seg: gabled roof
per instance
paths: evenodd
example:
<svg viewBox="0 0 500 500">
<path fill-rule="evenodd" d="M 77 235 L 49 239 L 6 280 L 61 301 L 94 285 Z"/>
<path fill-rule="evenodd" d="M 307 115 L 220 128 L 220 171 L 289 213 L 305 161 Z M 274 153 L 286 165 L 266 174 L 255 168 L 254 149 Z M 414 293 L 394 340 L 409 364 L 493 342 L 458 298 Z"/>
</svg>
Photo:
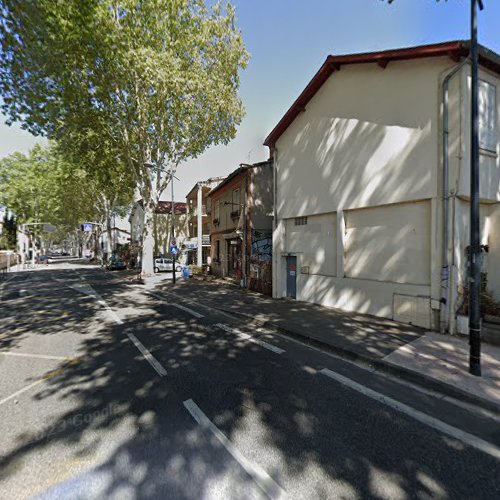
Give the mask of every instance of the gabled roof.
<svg viewBox="0 0 500 500">
<path fill-rule="evenodd" d="M 252 164 L 240 164 L 240 167 L 239 167 L 228 175 L 225 179 L 209 192 L 207 196 L 211 196 L 220 189 L 227 185 L 229 182 L 241 174 L 246 173 L 247 170 L 260 167 L 273 162 L 269 159 L 264 161 Z"/>
<path fill-rule="evenodd" d="M 156 214 L 171 214 L 171 201 L 159 201 L 155 211 Z M 187 213 L 187 204 L 184 202 L 175 202 L 174 208 L 175 210 L 175 215 L 182 215 Z M 142 198 L 135 203 L 143 209 L 144 204 Z"/>
<path fill-rule="evenodd" d="M 390 62 L 395 61 L 434 57 L 449 57 L 457 62 L 462 58 L 468 56 L 470 44 L 468 41 L 452 41 L 443 43 L 375 52 L 334 56 L 329 55 L 319 70 L 296 100 L 264 141 L 264 145 L 273 148 L 278 139 L 301 112 L 305 111 L 305 107 L 331 75 L 335 71 L 339 71 L 344 64 L 378 63 L 384 69 Z M 481 65 L 495 72 L 500 74 L 500 56 L 486 48 L 479 45 L 479 61 Z"/>
<path fill-rule="evenodd" d="M 201 185 L 208 188 L 215 187 L 226 178 L 222 176 L 223 177 L 212 177 L 204 181 L 199 181 L 197 182 L 186 196 L 188 199 L 193 192 L 193 191 L 197 190 L 199 185 Z"/>
</svg>

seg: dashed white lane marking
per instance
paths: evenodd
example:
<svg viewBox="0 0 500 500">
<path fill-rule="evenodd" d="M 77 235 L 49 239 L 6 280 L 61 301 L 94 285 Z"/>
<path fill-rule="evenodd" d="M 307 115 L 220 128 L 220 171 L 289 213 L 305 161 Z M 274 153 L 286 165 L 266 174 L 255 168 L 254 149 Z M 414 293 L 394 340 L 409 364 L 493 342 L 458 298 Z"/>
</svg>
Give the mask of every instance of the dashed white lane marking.
<svg viewBox="0 0 500 500">
<path fill-rule="evenodd" d="M 241 339 L 250 341 L 277 354 L 284 354 L 285 350 L 268 343 L 259 339 L 257 339 L 246 333 L 242 332 L 236 328 L 232 328 L 227 325 L 219 323 L 214 326 L 216 326 L 230 333 L 238 335 Z"/>
<path fill-rule="evenodd" d="M 1 400 L 0 401 L 0 405 L 1 405 L 25 392 L 38 385 L 45 381 L 45 379 L 41 379 L 19 390 L 5 398 Z"/>
<path fill-rule="evenodd" d="M 428 415 L 391 398 L 366 387 L 329 369 L 324 368 L 318 372 L 368 397 L 384 404 L 432 428 L 450 436 L 495 458 L 500 460 L 500 448 L 484 440 L 466 432 L 447 424 Z"/>
<path fill-rule="evenodd" d="M 166 301 L 166 297 L 163 296 L 158 293 L 150 291 L 147 292 L 147 293 L 152 296 L 160 300 L 165 301 Z M 136 285 L 130 285 L 130 287 L 136 287 Z M 141 288 L 141 286 L 138 287 Z"/>
<path fill-rule="evenodd" d="M 9 356 L 27 357 L 30 358 L 48 359 L 51 360 L 67 360 L 70 358 L 61 356 L 45 355 L 41 354 L 23 353 L 8 352 L 4 351 L 0 351 L 0 355 Z"/>
<path fill-rule="evenodd" d="M 193 400 L 190 399 L 183 402 L 185 407 L 202 428 L 211 432 L 219 441 L 222 445 L 251 477 L 263 492 L 271 499 L 282 499 L 287 498 L 286 492 L 274 480 L 267 472 L 257 465 L 250 462 L 231 442 L 218 428 L 203 412 Z"/>
<path fill-rule="evenodd" d="M 92 286 L 86 284 L 82 285 L 77 284 L 76 286 L 70 286 L 73 288 L 95 298 L 98 304 L 104 307 L 113 320 L 118 324 L 123 325 L 124 323 L 122 319 L 117 314 L 98 293 Z M 160 363 L 150 352 L 137 338 L 134 334 L 130 333 L 125 333 L 157 373 L 162 377 L 167 375 L 167 371 Z"/>
<path fill-rule="evenodd" d="M 167 371 L 149 351 L 137 338 L 134 334 L 130 333 L 126 333 L 129 338 L 143 355 L 145 358 L 160 376 L 167 376 Z"/>
<path fill-rule="evenodd" d="M 98 303 L 105 308 L 113 320 L 118 324 L 122 325 L 123 321 L 112 308 L 108 305 L 104 299 L 101 298 L 97 300 Z"/>
<path fill-rule="evenodd" d="M 168 304 L 179 309 L 184 311 L 198 319 L 202 318 L 205 316 L 204 315 L 192 309 L 177 303 L 168 302 Z M 152 296 L 158 299 L 167 302 L 166 297 L 154 292 L 148 291 L 147 293 Z"/>
<path fill-rule="evenodd" d="M 171 305 L 190 314 L 195 317 L 199 319 L 204 317 L 204 315 L 197 312 L 192 309 L 189 308 L 179 304 L 173 303 L 171 303 Z"/>
</svg>

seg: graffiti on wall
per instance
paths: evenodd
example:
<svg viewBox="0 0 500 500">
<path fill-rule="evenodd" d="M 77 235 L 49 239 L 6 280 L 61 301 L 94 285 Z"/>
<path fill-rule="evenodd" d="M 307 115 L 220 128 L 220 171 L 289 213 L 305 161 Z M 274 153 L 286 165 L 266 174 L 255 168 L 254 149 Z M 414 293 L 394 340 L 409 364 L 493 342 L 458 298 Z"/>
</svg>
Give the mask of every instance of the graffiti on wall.
<svg viewBox="0 0 500 500">
<path fill-rule="evenodd" d="M 266 233 L 258 231 L 252 231 L 252 246 L 251 251 L 252 261 L 263 262 L 272 262 L 272 233 Z"/>
</svg>

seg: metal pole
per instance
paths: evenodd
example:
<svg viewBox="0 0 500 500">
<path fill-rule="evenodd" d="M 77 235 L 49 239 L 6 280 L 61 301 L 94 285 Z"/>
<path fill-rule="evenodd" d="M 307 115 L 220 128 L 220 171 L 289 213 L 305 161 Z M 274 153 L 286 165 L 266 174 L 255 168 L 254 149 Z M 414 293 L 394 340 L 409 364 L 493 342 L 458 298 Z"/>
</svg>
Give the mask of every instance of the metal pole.
<svg viewBox="0 0 500 500">
<path fill-rule="evenodd" d="M 198 185 L 197 200 L 197 266 L 201 268 L 203 265 L 203 254 L 202 243 L 203 235 L 202 231 L 203 227 L 203 214 L 202 212 L 203 194 L 202 192 L 203 188 L 200 182 Z"/>
<path fill-rule="evenodd" d="M 470 177 L 471 202 L 470 207 L 470 236 L 469 267 L 470 271 L 469 290 L 469 342 L 470 346 L 469 371 L 472 375 L 481 376 L 480 351 L 481 347 L 480 300 L 481 287 L 480 248 L 480 222 L 479 163 L 479 133 L 478 86 L 478 56 L 477 33 L 477 1 L 482 9 L 482 4 L 480 0 L 471 0 L 471 123 L 471 154 Z"/>
<path fill-rule="evenodd" d="M 243 267 L 243 286 L 247 289 L 248 281 L 247 273 L 248 261 L 248 223 L 247 219 L 248 213 L 248 177 L 251 171 L 247 170 L 245 180 L 244 187 L 245 185 L 243 213 L 244 217 L 244 244 Z"/>
<path fill-rule="evenodd" d="M 175 227 L 174 220 L 175 214 L 174 191 L 174 172 L 172 167 L 171 174 L 171 244 L 175 237 Z M 176 256 L 174 252 L 173 257 L 173 285 L 177 284 L 176 283 Z"/>
</svg>

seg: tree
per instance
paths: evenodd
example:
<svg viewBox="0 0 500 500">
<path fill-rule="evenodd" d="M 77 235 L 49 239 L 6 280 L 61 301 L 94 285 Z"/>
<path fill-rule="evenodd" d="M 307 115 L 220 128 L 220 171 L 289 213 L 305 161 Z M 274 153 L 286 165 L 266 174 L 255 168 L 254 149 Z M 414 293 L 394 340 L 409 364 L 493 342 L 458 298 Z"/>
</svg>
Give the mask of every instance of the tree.
<svg viewBox="0 0 500 500">
<path fill-rule="evenodd" d="M 131 203 L 133 194 L 133 185 L 130 181 L 120 176 L 121 171 L 118 166 L 113 170 L 107 169 L 108 178 L 95 175 L 99 170 L 93 171 L 88 164 L 93 159 L 82 152 L 80 156 L 74 158 L 59 145 L 52 144 L 45 148 L 37 145 L 26 155 L 16 153 L 0 160 L 0 201 L 17 214 L 18 223 L 49 222 L 58 227 L 57 237 L 62 240 L 64 235 L 73 231 L 84 221 L 94 220 L 103 223 L 109 230 L 107 241 L 111 241 L 110 222 L 113 211 L 120 213 L 127 210 Z"/>
<path fill-rule="evenodd" d="M 17 225 L 14 216 L 12 215 L 9 217 L 7 213 L 5 213 L 3 224 L 2 232 L 0 235 L 0 250 L 15 250 L 16 246 L 16 239 Z"/>
<path fill-rule="evenodd" d="M 19 121 L 32 132 L 59 139 L 69 134 L 82 134 L 95 137 L 94 148 L 115 152 L 134 175 L 145 209 L 142 268 L 144 274 L 153 273 L 153 246 L 152 223 L 154 210 L 172 175 L 181 163 L 202 153 L 211 145 L 228 143 L 234 136 L 245 111 L 237 93 L 239 86 L 239 70 L 246 66 L 247 56 L 240 34 L 235 26 L 235 11 L 229 3 L 224 7 L 218 3 L 208 10 L 204 0 L 43 0 L 32 2 L 20 0 L 0 0 L 4 16 L 1 26 L 2 38 L 0 88 L 4 101 L 3 109 L 11 121 Z"/>
</svg>

